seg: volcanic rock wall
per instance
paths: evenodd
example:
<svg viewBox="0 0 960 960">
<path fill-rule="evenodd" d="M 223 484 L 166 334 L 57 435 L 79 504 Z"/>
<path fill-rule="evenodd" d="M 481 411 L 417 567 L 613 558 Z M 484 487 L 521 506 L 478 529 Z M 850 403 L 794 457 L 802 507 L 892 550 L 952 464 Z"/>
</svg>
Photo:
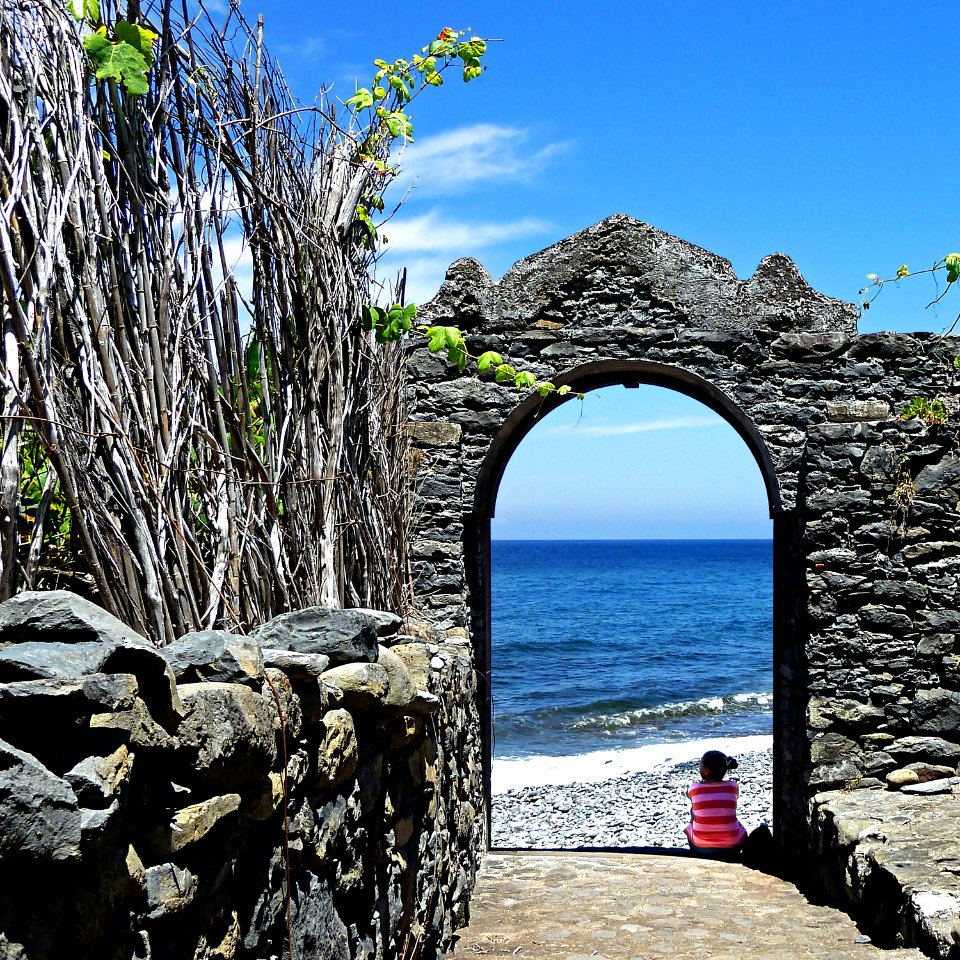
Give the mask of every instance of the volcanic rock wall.
<svg viewBox="0 0 960 960">
<path fill-rule="evenodd" d="M 441 954 L 465 919 L 482 833 L 480 776 L 471 663 L 463 648 L 400 634 L 401 620 L 387 613 L 312 609 L 279 616 L 248 638 L 218 631 L 191 634 L 160 651 L 97 607 L 68 593 L 24 593 L 0 607 L 0 957 L 52 960 L 56 958 L 261 958 L 286 956 L 289 932 L 295 957 L 370 958 Z"/>
<path fill-rule="evenodd" d="M 787 257 L 777 254 L 763 260 L 752 278 L 740 281 L 726 260 L 619 214 L 517 264 L 496 284 L 475 260 L 457 260 L 425 314 L 432 323 L 457 325 L 468 333 L 471 352 L 497 351 L 510 365 L 577 392 L 608 385 L 656 384 L 679 390 L 707 404 L 733 424 L 753 453 L 766 484 L 774 532 L 774 760 L 778 840 L 792 863 L 811 865 L 819 819 L 811 800 L 825 790 L 909 789 L 931 779 L 950 781 L 960 759 L 960 612 L 960 485 L 954 357 L 960 354 L 960 339 L 926 334 L 857 334 L 854 308 L 812 291 Z M 490 523 L 502 470 L 525 433 L 561 399 L 527 395 L 452 367 L 418 343 L 410 350 L 412 425 L 421 489 L 420 525 L 412 544 L 420 603 L 448 633 L 468 633 L 481 671 L 489 667 Z M 898 414 L 913 396 L 941 397 L 951 415 L 946 424 L 905 423 Z"/>
</svg>

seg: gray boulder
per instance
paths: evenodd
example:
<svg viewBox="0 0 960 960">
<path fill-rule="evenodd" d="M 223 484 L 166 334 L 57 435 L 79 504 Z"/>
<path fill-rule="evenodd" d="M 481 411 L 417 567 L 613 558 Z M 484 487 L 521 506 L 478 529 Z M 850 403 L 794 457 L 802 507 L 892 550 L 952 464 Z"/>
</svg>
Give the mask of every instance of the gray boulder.
<svg viewBox="0 0 960 960">
<path fill-rule="evenodd" d="M 323 682 L 338 689 L 342 695 L 342 702 L 349 708 L 364 711 L 374 711 L 383 710 L 389 689 L 389 676 L 386 668 L 379 663 L 364 663 L 345 664 L 328 670 L 322 677 Z"/>
<path fill-rule="evenodd" d="M 120 640 L 152 646 L 144 637 L 96 604 L 65 590 L 49 591 L 25 591 L 0 604 L 0 648 L 29 641 L 75 643 Z"/>
<path fill-rule="evenodd" d="M 938 737 L 907 736 L 896 740 L 884 748 L 891 754 L 897 756 L 901 755 L 922 757 L 934 760 L 938 759 L 960 761 L 960 744 L 954 743 Z"/>
<path fill-rule="evenodd" d="M 291 680 L 302 681 L 308 681 L 315 680 L 330 667 L 330 658 L 322 654 L 299 653 L 292 651 L 267 648 L 262 651 L 265 665 L 283 671 Z"/>
<path fill-rule="evenodd" d="M 179 683 L 190 683 L 204 681 L 243 683 L 258 689 L 263 682 L 264 672 L 264 660 L 258 643 L 253 639 L 223 630 L 205 630 L 188 633 L 162 649 L 161 653 L 170 665 Z"/>
<path fill-rule="evenodd" d="M 216 683 L 183 684 L 181 694 L 187 714 L 178 731 L 183 777 L 209 785 L 228 787 L 267 776 L 278 756 L 274 728 L 275 706 L 243 685 Z"/>
<path fill-rule="evenodd" d="M 76 796 L 68 784 L 45 768 L 35 757 L 0 740 L 0 859 L 19 856 L 49 860 L 68 860 L 80 857 L 81 817 Z"/>
<path fill-rule="evenodd" d="M 74 679 L 95 674 L 133 674 L 137 679 L 142 696 L 158 721 L 168 727 L 176 725 L 181 715 L 174 674 L 164 658 L 151 643 L 100 607 L 67 591 L 26 591 L 0 605 L 0 683 L 45 679 Z"/>
<path fill-rule="evenodd" d="M 319 607 L 310 607 L 278 616 L 254 631 L 254 636 L 264 648 L 280 649 L 309 654 L 321 654 L 329 657 L 332 665 L 363 661 L 376 661 L 379 618 L 362 611 L 348 610 L 335 610 Z"/>
<path fill-rule="evenodd" d="M 376 624 L 377 637 L 391 637 L 398 633 L 403 624 L 403 619 L 394 613 L 366 608 L 350 608 L 349 612 L 357 613 L 371 618 Z"/>
<path fill-rule="evenodd" d="M 928 690 L 921 690 L 916 694 L 910 719 L 915 729 L 923 732 L 956 734 L 960 733 L 960 692 L 940 688 Z"/>
<path fill-rule="evenodd" d="M 187 869 L 172 863 L 164 863 L 148 868 L 145 873 L 146 899 L 149 919 L 156 919 L 179 913 L 192 903 L 196 899 L 199 883 L 197 877 Z"/>
<path fill-rule="evenodd" d="M 126 745 L 122 744 L 118 749 L 108 756 L 93 756 L 85 758 L 64 775 L 64 780 L 70 785 L 78 799 L 86 807 L 100 808 L 110 805 L 129 780 L 133 764 L 134 756 Z"/>
<path fill-rule="evenodd" d="M 93 742 L 87 734 L 90 717 L 100 713 L 124 713 L 134 709 L 139 689 L 135 676 L 127 674 L 94 674 L 76 679 L 44 679 L 0 684 L 0 734 L 20 749 L 34 755 L 47 767 L 58 774 L 69 769 L 79 761 L 99 751 L 101 745 Z"/>
</svg>

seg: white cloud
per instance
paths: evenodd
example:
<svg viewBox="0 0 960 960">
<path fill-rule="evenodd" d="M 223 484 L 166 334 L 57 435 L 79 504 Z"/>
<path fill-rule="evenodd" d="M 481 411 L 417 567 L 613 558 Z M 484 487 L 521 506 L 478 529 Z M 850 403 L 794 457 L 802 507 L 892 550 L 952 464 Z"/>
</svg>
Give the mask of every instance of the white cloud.
<svg viewBox="0 0 960 960">
<path fill-rule="evenodd" d="M 500 223 L 493 222 L 466 224 L 457 220 L 447 218 L 437 209 L 417 216 L 393 220 L 382 226 L 380 233 L 388 238 L 377 271 L 379 277 L 385 278 L 407 268 L 406 297 L 410 302 L 425 303 L 436 293 L 452 260 L 467 256 L 477 256 L 484 250 L 519 239 L 548 232 L 554 228 L 550 223 L 532 217 Z"/>
<path fill-rule="evenodd" d="M 586 426 L 578 425 L 566 425 L 550 428 L 546 432 L 577 437 L 602 437 L 627 435 L 655 431 L 721 426 L 725 422 L 717 416 L 711 417 L 687 416 L 660 420 L 626 424 Z"/>
<path fill-rule="evenodd" d="M 293 62 L 307 60 L 311 61 L 327 54 L 329 47 L 327 38 L 321 35 L 305 35 L 294 43 L 281 43 L 273 45 L 273 52 L 282 60 Z"/>
<path fill-rule="evenodd" d="M 446 218 L 437 210 L 432 210 L 418 216 L 393 220 L 382 226 L 381 233 L 389 239 L 385 249 L 392 254 L 401 254 L 425 252 L 447 252 L 465 256 L 471 252 L 529 236 L 548 232 L 552 225 L 540 219 L 530 218 L 504 222 L 470 223 Z"/>
<path fill-rule="evenodd" d="M 437 292 L 444 278 L 451 258 L 440 256 L 424 256 L 392 261 L 383 258 L 378 266 L 378 277 L 383 281 L 388 280 L 392 283 L 402 268 L 408 270 L 405 288 L 405 298 L 407 302 L 423 304 L 429 301 Z"/>
<path fill-rule="evenodd" d="M 405 148 L 400 159 L 401 173 L 397 182 L 403 187 L 415 184 L 420 194 L 453 193 L 483 181 L 527 180 L 539 173 L 550 159 L 568 148 L 569 144 L 558 142 L 541 145 L 530 144 L 531 135 L 528 129 L 486 123 L 464 127 L 420 139 Z"/>
</svg>

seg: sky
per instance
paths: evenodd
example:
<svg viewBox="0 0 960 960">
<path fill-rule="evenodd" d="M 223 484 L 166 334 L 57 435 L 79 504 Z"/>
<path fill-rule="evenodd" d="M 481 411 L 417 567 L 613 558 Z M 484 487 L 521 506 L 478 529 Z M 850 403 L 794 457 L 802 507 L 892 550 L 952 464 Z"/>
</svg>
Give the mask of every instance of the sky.
<svg viewBox="0 0 960 960">
<path fill-rule="evenodd" d="M 960 5 L 835 2 L 594 3 L 497 2 L 411 3 L 387 15 L 345 3 L 316 6 L 281 0 L 241 0 L 246 16 L 265 15 L 265 38 L 298 97 L 309 103 L 322 83 L 342 100 L 370 82 L 373 58 L 409 57 L 447 25 L 503 41 L 490 44 L 485 75 L 467 85 L 452 79 L 413 103 L 414 140 L 401 157 L 403 173 L 386 198 L 404 204 L 383 230 L 389 240 L 382 273 L 408 268 L 407 298 L 424 303 L 436 290 L 449 263 L 462 256 L 474 256 L 498 279 L 516 261 L 619 211 L 727 257 L 743 279 L 771 252 L 789 253 L 811 286 L 828 295 L 855 302 L 869 272 L 891 277 L 902 263 L 917 271 L 958 248 L 955 158 L 960 154 L 955 95 L 960 86 Z M 697 402 L 663 389 L 606 389 L 558 410 L 528 435 L 509 464 L 498 498 L 494 535 L 503 538 L 751 537 L 771 535 L 760 472 L 734 430 Z M 942 330 L 956 319 L 960 295 L 925 310 L 938 291 L 927 277 L 887 287 L 860 320 L 860 332 Z"/>
</svg>

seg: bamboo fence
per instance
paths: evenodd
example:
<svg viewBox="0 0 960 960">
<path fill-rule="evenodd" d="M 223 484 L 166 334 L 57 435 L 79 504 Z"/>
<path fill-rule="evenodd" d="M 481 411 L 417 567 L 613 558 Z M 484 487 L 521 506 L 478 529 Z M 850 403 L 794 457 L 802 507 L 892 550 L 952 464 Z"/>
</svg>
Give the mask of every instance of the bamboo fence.
<svg viewBox="0 0 960 960">
<path fill-rule="evenodd" d="M 371 164 L 354 162 L 357 131 L 339 126 L 334 106 L 323 96 L 309 110 L 298 106 L 262 42 L 262 26 L 246 24 L 233 6 L 218 25 L 202 4 L 162 0 L 124 13 L 158 33 L 147 95 L 133 97 L 114 81 L 95 81 L 80 37 L 83 31 L 61 3 L 48 0 L 0 0 L 0 291 L 3 322 L 0 477 L 0 600 L 28 587 L 65 586 L 85 593 L 159 644 L 201 627 L 245 630 L 283 611 L 313 604 L 403 608 L 409 518 L 404 430 L 402 349 L 374 343 L 360 328 L 360 308 L 370 297 L 372 254 L 354 217 L 358 201 L 383 189 L 385 179 Z M 100 12 L 107 24 L 121 15 L 112 0 Z"/>
</svg>

